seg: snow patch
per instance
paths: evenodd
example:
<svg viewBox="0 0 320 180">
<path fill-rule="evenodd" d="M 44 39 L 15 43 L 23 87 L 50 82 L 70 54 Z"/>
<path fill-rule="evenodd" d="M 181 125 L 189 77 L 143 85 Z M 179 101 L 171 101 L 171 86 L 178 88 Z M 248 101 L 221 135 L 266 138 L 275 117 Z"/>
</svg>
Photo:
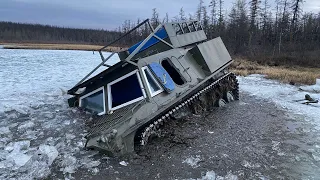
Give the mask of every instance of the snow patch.
<svg viewBox="0 0 320 180">
<path fill-rule="evenodd" d="M 315 161 L 320 161 L 320 155 L 313 153 L 312 154 L 312 155 Z"/>
<path fill-rule="evenodd" d="M 228 172 L 226 176 L 217 176 L 215 172 L 213 171 L 209 171 L 207 172 L 206 173 L 206 174 L 200 178 L 195 179 L 191 179 L 191 178 L 187 180 L 238 180 L 238 177 L 230 172 Z"/>
<path fill-rule="evenodd" d="M 93 168 L 91 171 L 92 173 L 96 175 L 98 172 L 99 174 L 99 169 L 97 168 Z"/>
<path fill-rule="evenodd" d="M 85 163 L 85 167 L 89 169 L 95 167 L 99 166 L 101 163 L 100 161 L 92 161 L 90 162 L 86 164 Z"/>
<path fill-rule="evenodd" d="M 70 133 L 66 134 L 66 138 L 67 140 L 71 140 L 75 138 L 76 136 L 72 134 L 68 134 Z"/>
<path fill-rule="evenodd" d="M 23 123 L 17 128 L 20 130 L 30 128 L 34 126 L 35 125 L 32 121 L 28 121 L 28 122 Z"/>
<path fill-rule="evenodd" d="M 317 78 L 316 83 L 315 85 L 307 86 L 301 86 L 300 89 L 307 92 L 316 93 L 320 93 L 320 79 L 318 79 Z"/>
<path fill-rule="evenodd" d="M 59 170 L 63 171 L 64 174 L 69 173 L 71 174 L 74 173 L 77 168 L 76 166 L 77 160 L 74 156 L 70 155 L 64 155 L 63 159 L 61 163 L 61 167 L 63 167 Z"/>
<path fill-rule="evenodd" d="M 101 163 L 100 161 L 95 161 L 88 157 L 84 157 L 84 158 L 80 160 L 82 165 L 86 168 L 89 169 L 99 166 Z"/>
<path fill-rule="evenodd" d="M 59 154 L 57 150 L 54 146 L 44 145 L 40 145 L 39 150 L 42 153 L 47 155 L 48 157 L 48 165 L 50 166 L 53 162 L 58 156 Z"/>
<path fill-rule="evenodd" d="M 213 171 L 209 171 L 207 172 L 206 172 L 205 176 L 202 177 L 201 180 L 215 180 L 216 176 L 216 173 Z"/>
<path fill-rule="evenodd" d="M 13 109 L 21 114 L 26 115 L 29 113 L 27 111 L 28 107 L 26 106 L 22 106 L 18 107 L 18 106 Z"/>
<path fill-rule="evenodd" d="M 230 172 L 228 172 L 226 176 L 222 177 L 223 176 L 219 176 L 215 179 L 218 180 L 238 180 L 238 177 Z"/>
<path fill-rule="evenodd" d="M 194 168 L 201 166 L 198 164 L 201 160 L 199 155 L 197 155 L 194 157 L 192 156 L 188 158 L 181 162 L 184 163 L 185 163 L 193 167 Z"/>
<path fill-rule="evenodd" d="M 7 134 L 11 132 L 9 129 L 9 127 L 0 127 L 0 135 L 2 135 Z"/>
<path fill-rule="evenodd" d="M 130 164 L 124 161 L 122 161 L 118 163 L 123 166 L 128 166 L 126 165 Z"/>
<path fill-rule="evenodd" d="M 12 142 L 7 145 L 5 149 L 7 149 L 7 151 L 12 151 L 12 150 L 16 152 L 18 152 L 22 150 L 27 150 L 30 146 L 30 141 L 26 140 L 24 141 L 20 141 L 12 143 Z"/>
<path fill-rule="evenodd" d="M 252 168 L 250 169 L 254 168 L 258 168 L 262 166 L 258 163 L 251 163 L 245 160 L 243 161 L 242 161 L 241 165 L 247 168 Z"/>
<path fill-rule="evenodd" d="M 284 156 L 285 154 L 285 153 L 281 151 L 279 145 L 280 147 L 280 142 L 276 141 L 272 141 L 272 150 L 277 151 L 277 154 L 280 156 Z"/>
<path fill-rule="evenodd" d="M 33 156 L 27 155 L 19 151 L 14 151 L 12 152 L 7 156 L 6 161 L 8 162 L 13 161 L 14 163 L 15 168 L 13 169 L 17 169 L 20 168 L 20 167 L 25 165 L 30 159 Z"/>
</svg>

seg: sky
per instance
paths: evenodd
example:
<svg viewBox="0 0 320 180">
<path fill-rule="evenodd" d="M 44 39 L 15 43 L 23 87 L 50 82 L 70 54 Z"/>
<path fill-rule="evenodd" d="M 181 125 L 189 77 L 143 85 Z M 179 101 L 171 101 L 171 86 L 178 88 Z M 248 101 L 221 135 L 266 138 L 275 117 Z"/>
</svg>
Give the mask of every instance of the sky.
<svg viewBox="0 0 320 180">
<path fill-rule="evenodd" d="M 61 26 L 65 27 L 82 28 L 105 29 L 114 30 L 126 20 L 136 21 L 139 17 L 142 20 L 151 17 L 152 9 L 156 8 L 159 13 L 160 17 L 164 17 L 167 12 L 170 18 L 178 15 L 180 8 L 183 7 L 186 15 L 191 14 L 195 14 L 199 0 L 0 0 L 0 21 L 7 21 L 44 24 Z M 303 7 L 304 12 L 320 12 L 320 0 L 305 0 Z M 224 0 L 224 7 L 227 12 L 231 8 L 233 0 Z M 210 0 L 204 0 L 205 5 L 209 5 Z M 269 0 L 271 5 L 273 0 Z"/>
</svg>

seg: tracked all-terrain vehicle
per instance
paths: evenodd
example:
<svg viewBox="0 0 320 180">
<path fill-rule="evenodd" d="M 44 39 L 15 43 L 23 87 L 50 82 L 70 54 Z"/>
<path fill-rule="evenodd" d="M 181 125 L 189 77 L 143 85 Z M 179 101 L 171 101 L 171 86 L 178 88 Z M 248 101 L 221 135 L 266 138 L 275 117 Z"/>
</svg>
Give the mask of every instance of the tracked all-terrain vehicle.
<svg viewBox="0 0 320 180">
<path fill-rule="evenodd" d="M 233 62 L 220 37 L 208 40 L 199 22 L 195 21 L 162 24 L 153 29 L 148 19 L 130 31 L 108 45 L 109 46 L 144 24 L 148 24 L 152 31 L 147 38 L 124 51 L 118 53 L 120 61 L 112 66 L 105 64 L 115 53 L 106 58 L 101 54 L 106 47 L 99 50 L 102 62 L 67 93 L 74 96 L 68 100 L 70 106 L 81 107 L 98 115 L 93 120 L 87 135 L 86 147 L 105 151 L 117 154 L 121 154 L 134 151 L 134 147 L 137 142 L 141 145 L 146 145 L 151 136 L 167 121 L 178 112 L 190 110 L 197 112 L 212 106 L 222 106 L 227 102 L 239 99 L 238 84 L 235 76 L 228 71 L 228 66 Z M 102 65 L 109 67 L 92 78 L 87 78 Z"/>
</svg>

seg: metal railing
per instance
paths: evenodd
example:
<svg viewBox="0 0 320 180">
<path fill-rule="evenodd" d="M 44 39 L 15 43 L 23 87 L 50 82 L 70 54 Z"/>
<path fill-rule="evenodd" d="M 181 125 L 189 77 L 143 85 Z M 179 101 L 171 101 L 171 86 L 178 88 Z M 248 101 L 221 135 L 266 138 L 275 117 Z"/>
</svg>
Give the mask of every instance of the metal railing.
<svg viewBox="0 0 320 180">
<path fill-rule="evenodd" d="M 131 53 L 129 55 L 126 59 L 122 60 L 124 61 L 135 66 L 136 66 L 139 71 L 140 74 L 143 74 L 142 70 L 142 66 L 137 64 L 136 62 L 130 61 L 152 37 L 154 37 L 168 46 L 174 49 L 173 45 L 162 39 L 155 34 L 162 26 L 163 28 L 163 24 L 160 24 L 154 29 L 150 23 L 149 19 L 146 19 L 146 20 L 142 22 L 132 29 L 121 36 L 115 40 L 109 43 L 100 49 L 99 48 L 99 53 L 102 60 L 102 62 L 89 73 L 82 79 L 72 88 L 74 88 L 85 81 L 88 77 L 92 75 L 96 70 L 102 66 L 105 66 L 110 67 L 110 65 L 104 64 L 115 54 L 114 52 L 111 54 L 106 58 L 103 56 L 102 51 L 108 47 L 122 39 L 134 31 L 138 28 L 147 23 L 150 28 L 152 32 L 148 37 L 144 39 L 138 47 Z M 145 79 L 141 77 L 144 88 L 145 87 L 147 87 L 147 83 Z M 146 91 L 147 96 L 147 100 L 150 100 L 151 96 L 150 92 Z"/>
</svg>

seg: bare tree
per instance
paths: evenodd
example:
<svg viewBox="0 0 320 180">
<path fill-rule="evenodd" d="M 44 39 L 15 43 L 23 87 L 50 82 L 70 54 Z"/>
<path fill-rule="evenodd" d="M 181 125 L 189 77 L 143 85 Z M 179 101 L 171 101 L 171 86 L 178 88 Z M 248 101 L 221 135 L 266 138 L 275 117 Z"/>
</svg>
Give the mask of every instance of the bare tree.
<svg viewBox="0 0 320 180">
<path fill-rule="evenodd" d="M 169 16 L 167 12 L 162 22 L 164 23 L 168 23 L 169 21 Z"/>
<path fill-rule="evenodd" d="M 188 14 L 189 18 L 187 18 L 191 21 L 192 20 L 194 20 L 194 16 L 190 13 Z"/>
<path fill-rule="evenodd" d="M 293 0 L 293 6 L 292 4 L 293 13 L 293 17 L 291 23 L 290 38 L 291 41 L 294 37 L 293 37 L 296 30 L 296 23 L 302 11 L 301 6 L 303 2 L 302 0 Z"/>
<path fill-rule="evenodd" d="M 250 16 L 251 14 L 250 18 L 251 18 L 250 25 L 250 29 L 252 32 L 255 27 L 256 23 L 256 18 L 258 14 L 259 7 L 260 1 L 258 0 L 251 0 L 250 3 Z"/>
<path fill-rule="evenodd" d="M 216 25 L 217 21 L 217 0 L 212 0 L 210 3 L 209 7 L 211 7 L 211 12 L 210 10 L 211 18 L 211 22 L 209 22 L 213 25 Z"/>
<path fill-rule="evenodd" d="M 260 13 L 259 15 L 260 17 L 260 27 L 261 35 L 264 37 L 266 37 L 269 36 L 267 35 L 272 33 L 273 29 L 272 28 L 272 14 L 270 10 L 270 5 L 268 4 L 268 0 L 263 0 Z M 263 44 L 266 44 L 266 40 L 267 38 L 263 38 Z M 271 41 L 272 37 L 271 37 L 269 38 Z M 274 27 L 275 30 L 277 28 L 275 27 Z M 271 36 L 272 36 L 273 35 L 269 35 Z M 274 25 L 276 26 L 276 24 Z M 276 19 L 277 21 L 277 18 Z"/>
<path fill-rule="evenodd" d="M 198 8 L 196 14 L 197 20 L 200 21 L 202 20 L 202 16 L 203 4 L 204 3 L 203 0 L 199 0 L 199 3 Z"/>
<path fill-rule="evenodd" d="M 185 21 L 186 20 L 185 13 L 183 9 L 183 7 L 181 7 L 179 12 L 179 16 L 181 21 Z"/>
<path fill-rule="evenodd" d="M 258 0 L 251 0 L 250 3 L 250 15 L 251 15 L 249 34 L 249 40 L 248 45 L 249 43 L 249 49 L 251 49 L 252 39 L 254 35 L 256 28 L 256 19 L 258 12 L 260 1 Z"/>
<path fill-rule="evenodd" d="M 278 51 L 279 55 L 281 53 L 281 49 L 283 34 L 286 30 L 288 26 L 289 22 L 289 15 L 287 11 L 288 5 L 288 0 L 281 0 L 283 1 L 278 1 L 283 4 L 283 9 L 281 19 L 280 26 L 279 24 L 280 28 L 279 41 L 278 47 Z"/>
<path fill-rule="evenodd" d="M 153 8 L 152 11 L 152 16 L 150 22 L 151 20 L 151 26 L 152 24 L 153 28 L 156 28 L 160 23 L 159 17 L 159 13 L 157 12 L 156 8 Z"/>
<path fill-rule="evenodd" d="M 204 31 L 208 34 L 209 26 L 209 20 L 206 7 L 204 5 L 203 7 L 203 11 L 202 9 L 203 13 L 203 17 L 202 22 Z"/>
<path fill-rule="evenodd" d="M 219 32 L 220 34 L 222 30 L 224 25 L 224 21 L 223 10 L 223 5 L 224 1 L 222 0 L 217 1 L 219 2 L 219 15 L 218 20 Z"/>
</svg>

